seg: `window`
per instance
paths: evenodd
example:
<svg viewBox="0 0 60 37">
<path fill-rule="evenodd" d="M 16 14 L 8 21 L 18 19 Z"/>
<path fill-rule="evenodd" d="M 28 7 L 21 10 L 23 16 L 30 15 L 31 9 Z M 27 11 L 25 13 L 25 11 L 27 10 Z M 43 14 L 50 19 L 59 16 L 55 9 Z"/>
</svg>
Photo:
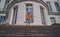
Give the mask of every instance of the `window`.
<svg viewBox="0 0 60 37">
<path fill-rule="evenodd" d="M 8 5 L 9 4 L 9 0 L 6 0 L 6 4 Z"/>
<path fill-rule="evenodd" d="M 41 17 L 42 24 L 45 24 L 45 18 L 44 13 L 44 9 L 41 5 L 40 7 Z"/>
<path fill-rule="evenodd" d="M 51 19 L 51 23 L 54 24 L 52 23 L 56 23 L 56 22 L 54 17 L 49 18 Z"/>
<path fill-rule="evenodd" d="M 51 11 L 52 11 L 52 10 L 50 2 L 46 2 L 47 6 L 48 6 L 48 10 Z"/>
<path fill-rule="evenodd" d="M 11 0 L 6 0 L 5 3 L 5 7 L 7 7 L 9 5 L 9 1 Z"/>
<path fill-rule="evenodd" d="M 16 7 L 18 6 L 14 7 L 13 19 L 12 24 L 16 24 L 17 18 L 18 7 Z"/>
<path fill-rule="evenodd" d="M 5 16 L 0 16 L 0 22 L 4 22 L 6 20 Z"/>
<path fill-rule="evenodd" d="M 55 1 L 55 6 L 58 12 L 59 10 L 60 12 L 60 8 L 58 3 L 56 2 Z"/>
<path fill-rule="evenodd" d="M 33 8 L 32 4 L 28 3 L 27 5 L 26 3 L 26 13 L 29 12 L 30 12 L 30 17 L 31 15 L 30 22 L 33 22 Z"/>
</svg>

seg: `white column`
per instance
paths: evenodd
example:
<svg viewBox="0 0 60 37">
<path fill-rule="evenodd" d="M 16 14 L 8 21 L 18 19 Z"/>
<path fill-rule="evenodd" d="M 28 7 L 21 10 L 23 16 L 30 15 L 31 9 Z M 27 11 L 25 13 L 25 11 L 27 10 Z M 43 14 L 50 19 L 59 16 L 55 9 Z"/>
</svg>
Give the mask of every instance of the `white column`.
<svg viewBox="0 0 60 37">
<path fill-rule="evenodd" d="M 25 9 L 26 11 L 25 7 L 25 3 L 23 2 L 21 3 L 19 3 L 18 6 L 18 11 L 17 18 L 18 16 L 17 20 L 17 24 L 24 23 L 25 21 L 25 11 L 26 13 Z"/>
<path fill-rule="evenodd" d="M 10 25 L 11 23 L 12 25 L 13 14 L 14 10 L 13 12 L 13 8 L 11 8 L 9 12 L 7 23 L 8 21 Z"/>
<path fill-rule="evenodd" d="M 34 3 L 33 6 L 33 17 L 34 23 L 36 23 L 40 24 L 41 26 L 41 20 L 40 9 L 40 5 L 38 3 Z M 37 25 L 38 24 L 36 24 L 36 25 Z"/>
<path fill-rule="evenodd" d="M 48 12 L 46 8 L 44 8 L 45 19 L 46 25 L 51 25 L 50 18 L 48 14 Z"/>
</svg>

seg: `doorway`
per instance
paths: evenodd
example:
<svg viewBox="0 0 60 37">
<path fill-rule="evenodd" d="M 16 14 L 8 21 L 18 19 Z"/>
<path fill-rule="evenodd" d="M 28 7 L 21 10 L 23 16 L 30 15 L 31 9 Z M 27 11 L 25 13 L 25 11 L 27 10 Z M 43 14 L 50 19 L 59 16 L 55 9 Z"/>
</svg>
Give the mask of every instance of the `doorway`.
<svg viewBox="0 0 60 37">
<path fill-rule="evenodd" d="M 26 4 L 26 13 L 29 12 L 31 17 L 30 19 L 30 23 L 33 23 L 33 8 L 32 4 Z"/>
</svg>

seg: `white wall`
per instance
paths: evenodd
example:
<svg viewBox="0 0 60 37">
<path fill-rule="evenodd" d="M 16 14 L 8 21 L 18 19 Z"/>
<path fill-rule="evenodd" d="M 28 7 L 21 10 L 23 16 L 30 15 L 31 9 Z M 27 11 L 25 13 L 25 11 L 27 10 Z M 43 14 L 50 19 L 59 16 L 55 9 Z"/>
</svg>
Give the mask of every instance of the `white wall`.
<svg viewBox="0 0 60 37">
<path fill-rule="evenodd" d="M 13 12 L 13 7 L 12 7 L 9 12 L 7 22 L 10 24 L 12 24 Z"/>
<path fill-rule="evenodd" d="M 26 22 L 25 21 L 25 15 L 24 15 L 26 11 L 25 10 L 25 6 L 23 2 L 22 3 L 18 3 L 18 13 L 17 18 L 18 16 L 17 20 L 17 24 L 22 23 Z"/>
<path fill-rule="evenodd" d="M 58 15 L 49 15 L 49 17 L 55 17 L 56 23 L 60 23 L 60 19 L 59 18 L 60 16 Z M 51 22 L 51 24 L 52 24 L 52 23 Z"/>
</svg>

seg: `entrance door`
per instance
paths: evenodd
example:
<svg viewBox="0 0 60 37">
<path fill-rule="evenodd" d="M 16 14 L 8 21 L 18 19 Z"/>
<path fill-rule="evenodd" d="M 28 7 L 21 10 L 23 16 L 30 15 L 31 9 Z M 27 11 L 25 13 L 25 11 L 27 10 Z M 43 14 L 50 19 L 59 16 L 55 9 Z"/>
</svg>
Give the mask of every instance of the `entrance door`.
<svg viewBox="0 0 60 37">
<path fill-rule="evenodd" d="M 26 4 L 26 13 L 29 12 L 31 17 L 30 19 L 30 23 L 34 22 L 33 21 L 33 9 L 32 4 Z"/>
</svg>

